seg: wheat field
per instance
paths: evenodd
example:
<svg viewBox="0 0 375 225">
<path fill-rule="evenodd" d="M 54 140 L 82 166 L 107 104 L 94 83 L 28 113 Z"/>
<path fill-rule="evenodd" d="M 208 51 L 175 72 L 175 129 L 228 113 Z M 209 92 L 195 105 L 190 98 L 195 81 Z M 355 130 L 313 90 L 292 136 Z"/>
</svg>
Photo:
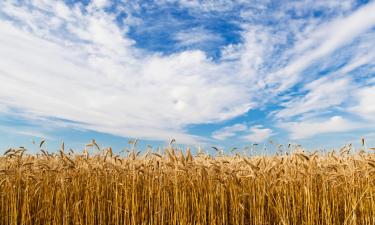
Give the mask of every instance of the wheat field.
<svg viewBox="0 0 375 225">
<path fill-rule="evenodd" d="M 362 150 L 354 152 L 349 145 L 339 151 L 326 153 L 295 150 L 291 154 L 281 153 L 271 156 L 248 156 L 241 154 L 217 154 L 213 156 L 201 152 L 193 155 L 189 149 L 182 150 L 171 146 L 158 153 L 149 150 L 142 153 L 132 150 L 128 154 L 114 155 L 111 148 L 101 149 L 94 143 L 98 150 L 86 149 L 81 153 L 68 152 L 62 147 L 59 153 L 50 153 L 42 149 L 41 154 L 28 154 L 25 148 L 9 149 L 0 159 L 0 225 L 31 224 L 97 225 L 108 224 L 127 224 L 131 225 L 146 224 L 275 224 L 288 225 L 317 224 L 375 224 L 375 154 Z"/>
</svg>

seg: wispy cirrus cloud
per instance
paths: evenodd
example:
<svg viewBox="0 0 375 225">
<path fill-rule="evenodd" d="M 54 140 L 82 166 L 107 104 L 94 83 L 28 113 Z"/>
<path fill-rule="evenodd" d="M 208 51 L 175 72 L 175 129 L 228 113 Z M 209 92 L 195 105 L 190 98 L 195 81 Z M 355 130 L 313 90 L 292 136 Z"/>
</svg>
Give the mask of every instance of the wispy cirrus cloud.
<svg viewBox="0 0 375 225">
<path fill-rule="evenodd" d="M 285 103 L 281 104 L 284 108 L 275 113 L 275 117 L 282 119 L 290 119 L 291 117 L 304 115 L 308 113 L 321 112 L 327 109 L 335 107 L 340 105 L 347 100 L 350 95 L 351 91 L 354 89 L 352 81 L 349 77 L 335 78 L 326 77 L 322 77 L 307 84 L 303 87 L 302 91 L 306 91 L 306 95 L 294 98 Z"/>
<path fill-rule="evenodd" d="M 373 28 L 375 24 L 375 16 L 373 12 L 375 9 L 375 3 L 372 2 L 349 15 L 342 18 L 337 18 L 333 20 L 319 25 L 312 30 L 301 35 L 301 39 L 296 43 L 290 51 L 292 54 L 289 63 L 273 74 L 269 78 L 267 81 L 271 83 L 275 80 L 277 80 L 277 87 L 276 91 L 278 92 L 289 88 L 301 79 L 300 73 L 315 62 L 332 53 L 342 46 L 351 42 L 361 34 Z"/>
<path fill-rule="evenodd" d="M 374 34 L 371 28 L 375 27 L 375 18 L 372 12 L 375 8 L 375 4 L 371 3 L 350 14 L 340 16 L 332 21 L 326 22 L 314 28 L 312 32 L 308 32 L 304 40 L 299 42 L 290 52 L 294 55 L 286 66 L 277 72 L 282 78 L 270 77 L 281 82 L 276 92 L 299 83 L 300 88 L 289 96 L 285 94 L 286 100 L 279 105 L 284 108 L 271 113 L 277 120 L 281 120 L 282 128 L 288 131 L 291 139 L 299 139 L 310 138 L 317 134 L 322 133 L 349 132 L 356 129 L 368 127 L 367 123 L 352 122 L 347 113 L 352 111 L 352 105 L 367 101 L 368 96 L 374 96 L 374 93 L 358 94 L 361 89 L 372 89 L 367 82 L 368 78 L 375 75 L 368 68 L 373 67 L 374 55 L 370 53 L 374 42 Z M 365 110 L 359 110 L 362 114 L 358 114 L 362 119 L 366 119 Z M 327 120 L 327 115 L 331 115 L 331 118 Z M 303 80 L 309 80 L 305 85 Z"/>
<path fill-rule="evenodd" d="M 308 120 L 296 122 L 289 122 L 280 124 L 279 126 L 284 129 L 290 132 L 290 137 L 292 140 L 296 140 L 310 138 L 318 134 L 335 133 L 345 132 L 349 130 L 354 130 L 360 128 L 362 124 L 350 121 L 340 116 L 334 116 L 327 119 L 312 120 Z"/>
<path fill-rule="evenodd" d="M 208 31 L 205 29 L 201 27 L 196 27 L 190 29 L 181 31 L 176 34 L 175 33 L 174 39 L 179 42 L 178 43 L 179 46 L 188 47 L 197 47 L 199 48 L 204 47 L 208 43 L 211 45 L 217 46 L 217 42 L 221 42 L 223 41 L 221 36 L 212 32 Z"/>
</svg>

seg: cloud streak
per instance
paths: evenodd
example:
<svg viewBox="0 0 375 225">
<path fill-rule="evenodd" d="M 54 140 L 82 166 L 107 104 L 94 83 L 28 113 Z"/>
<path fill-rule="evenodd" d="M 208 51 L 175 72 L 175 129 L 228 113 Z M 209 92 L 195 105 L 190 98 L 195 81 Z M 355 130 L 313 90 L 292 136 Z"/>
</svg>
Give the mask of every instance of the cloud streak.
<svg viewBox="0 0 375 225">
<path fill-rule="evenodd" d="M 335 133 L 345 132 L 357 129 L 362 126 L 361 124 L 352 122 L 347 120 L 340 116 L 334 116 L 324 120 L 311 120 L 307 121 L 295 122 L 284 123 L 280 125 L 280 127 L 290 132 L 290 138 L 293 140 L 298 140 L 303 139 L 310 138 L 318 134 Z"/>
<path fill-rule="evenodd" d="M 287 66 L 278 71 L 267 80 L 267 82 L 271 82 L 275 80 L 279 81 L 276 91 L 279 92 L 290 87 L 299 81 L 301 72 L 316 61 L 332 53 L 344 45 L 350 43 L 361 34 L 374 27 L 375 23 L 375 2 L 372 2 L 364 6 L 345 18 L 338 18 L 334 20 L 317 27 L 316 29 L 308 33 L 308 36 L 303 36 L 303 40 L 296 44 L 292 52 L 294 52 L 294 56 L 287 65 Z"/>
<path fill-rule="evenodd" d="M 212 136 L 214 139 L 223 141 L 229 139 L 227 138 L 232 138 L 238 136 L 243 140 L 252 142 L 259 143 L 263 142 L 272 136 L 275 133 L 271 130 L 273 129 L 265 128 L 261 125 L 256 125 L 249 127 L 247 125 L 243 124 L 235 124 L 233 125 L 224 127 L 212 133 Z"/>
</svg>

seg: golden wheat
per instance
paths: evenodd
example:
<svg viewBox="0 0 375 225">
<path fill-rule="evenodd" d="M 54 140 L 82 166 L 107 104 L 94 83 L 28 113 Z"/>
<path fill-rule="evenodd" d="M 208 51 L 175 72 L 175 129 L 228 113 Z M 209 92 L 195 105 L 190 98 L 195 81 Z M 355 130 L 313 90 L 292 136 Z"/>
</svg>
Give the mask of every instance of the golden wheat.
<svg viewBox="0 0 375 225">
<path fill-rule="evenodd" d="M 186 149 L 185 154 L 171 145 L 165 149 L 165 154 L 149 151 L 141 156 L 135 149 L 135 143 L 128 156 L 114 155 L 111 148 L 101 149 L 94 140 L 87 147 L 95 147 L 98 153 L 89 155 L 89 150 L 85 148 L 82 155 L 73 152 L 65 153 L 63 143 L 58 155 L 42 149 L 42 154 L 27 155 L 24 148 L 7 150 L 0 160 L 0 225 L 31 224 L 84 224 L 88 225 L 99 224 L 234 224 L 328 224 L 375 224 L 375 154 L 364 152 L 353 154 L 345 147 L 337 154 L 333 152 L 324 155 L 318 152 L 309 154 L 301 151 L 286 155 L 267 156 L 223 155 L 211 156 L 201 152 L 194 158 L 190 149 Z"/>
</svg>

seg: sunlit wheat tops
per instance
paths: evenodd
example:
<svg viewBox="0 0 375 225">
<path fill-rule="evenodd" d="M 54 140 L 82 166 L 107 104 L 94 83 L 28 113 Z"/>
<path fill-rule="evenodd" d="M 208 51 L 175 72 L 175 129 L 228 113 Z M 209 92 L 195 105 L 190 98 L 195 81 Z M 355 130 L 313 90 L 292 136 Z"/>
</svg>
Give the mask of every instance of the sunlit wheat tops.
<svg viewBox="0 0 375 225">
<path fill-rule="evenodd" d="M 44 148 L 45 142 L 40 143 L 41 152 L 33 155 L 27 153 L 25 148 L 8 149 L 0 159 L 0 225 L 31 224 L 83 224 L 87 225 L 118 224 L 130 225 L 147 224 L 272 224 L 344 224 L 371 225 L 375 224 L 375 159 L 374 148 L 353 151 L 352 146 L 348 145 L 338 150 L 324 154 L 318 151 L 308 152 L 299 148 L 286 155 L 279 150 L 275 156 L 247 156 L 238 149 L 232 149 L 230 155 L 225 155 L 221 149 L 214 148 L 218 152 L 213 156 L 207 155 L 200 149 L 198 154 L 193 154 L 190 148 L 180 150 L 173 139 L 164 151 L 156 151 L 150 146 L 143 152 L 138 151 L 136 147 L 137 141 L 130 142 L 131 148 L 116 155 L 111 148 L 101 148 L 94 140 L 87 144 L 81 155 L 72 150 L 67 151 L 63 143 L 58 153 L 50 153 Z M 361 145 L 365 147 L 364 138 Z"/>
</svg>

